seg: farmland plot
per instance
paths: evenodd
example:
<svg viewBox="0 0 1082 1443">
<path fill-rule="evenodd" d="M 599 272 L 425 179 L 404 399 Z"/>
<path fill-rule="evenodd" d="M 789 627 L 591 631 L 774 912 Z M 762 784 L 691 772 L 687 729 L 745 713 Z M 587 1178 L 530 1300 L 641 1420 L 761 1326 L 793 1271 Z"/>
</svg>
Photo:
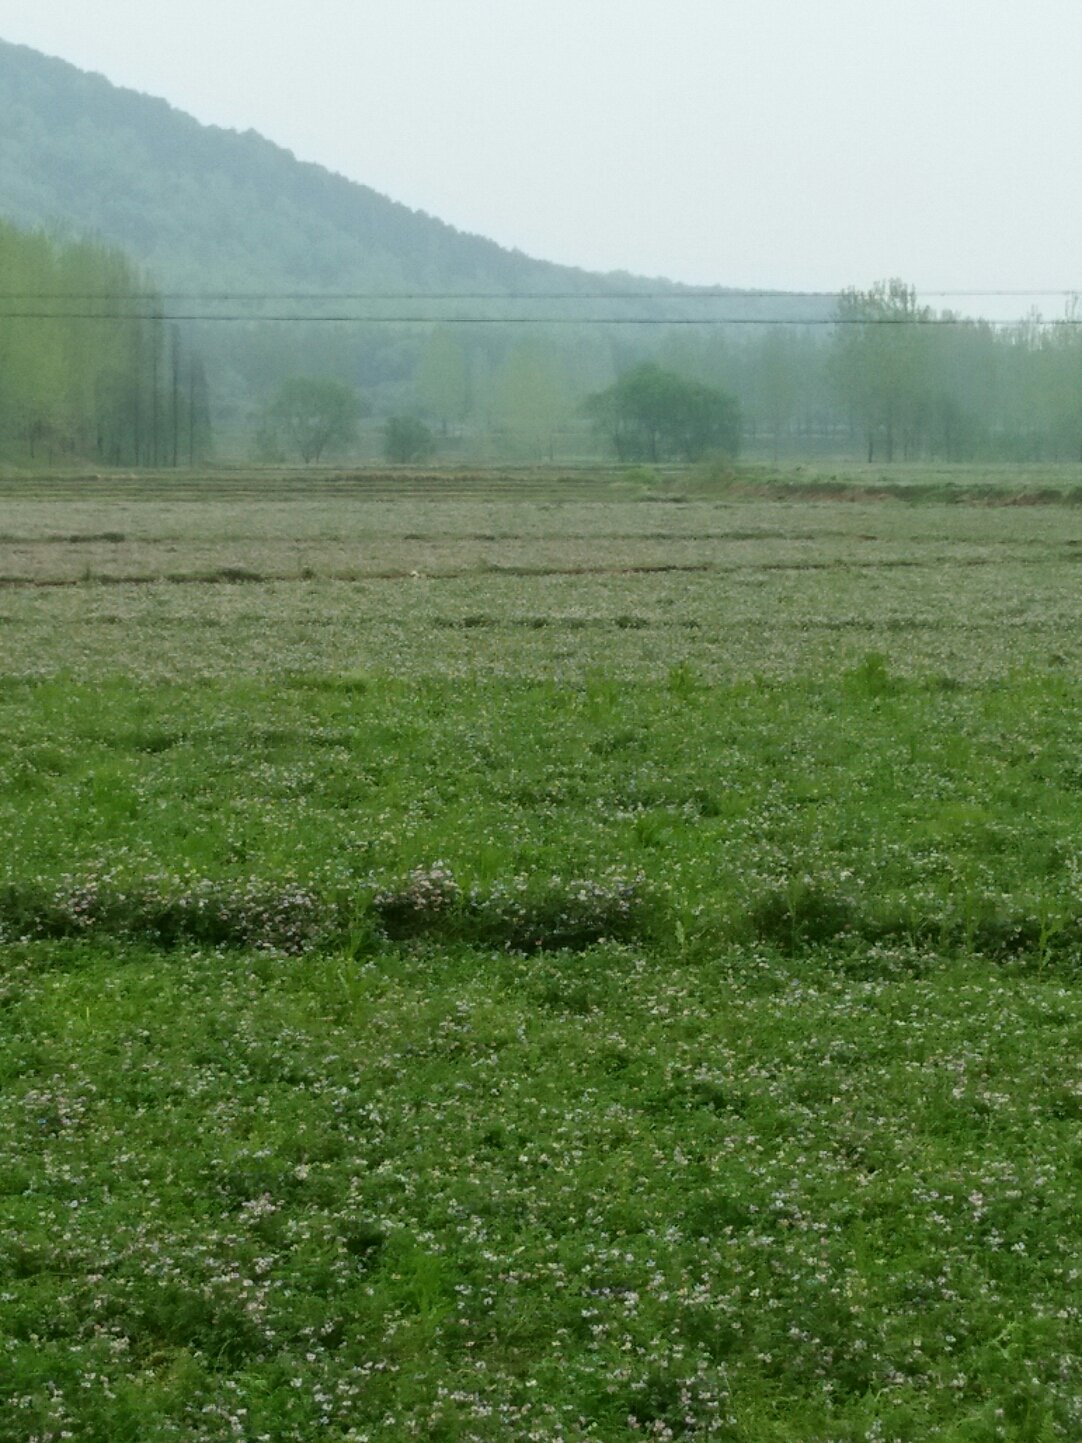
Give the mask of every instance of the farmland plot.
<svg viewBox="0 0 1082 1443">
<path fill-rule="evenodd" d="M 211 483 L 3 481 L 0 533 L 0 1007 L 0 1439 L 677 1439 L 1073 1439 L 1082 1427 L 1079 1359 L 1082 873 L 1081 509 L 1041 478 L 972 477 L 981 494 L 951 499 L 941 478 L 901 475 L 914 493 L 827 498 L 813 486 L 705 488 L 673 477 L 513 478 L 219 477 Z"/>
</svg>

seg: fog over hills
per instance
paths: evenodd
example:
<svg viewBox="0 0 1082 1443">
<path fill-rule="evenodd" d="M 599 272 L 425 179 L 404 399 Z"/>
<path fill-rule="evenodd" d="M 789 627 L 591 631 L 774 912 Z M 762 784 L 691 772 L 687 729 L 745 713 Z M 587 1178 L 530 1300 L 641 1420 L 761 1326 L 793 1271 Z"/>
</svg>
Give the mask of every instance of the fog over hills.
<svg viewBox="0 0 1082 1443">
<path fill-rule="evenodd" d="M 90 234 L 121 246 L 166 288 L 214 287 L 416 291 L 567 292 L 668 287 L 623 276 L 605 277 L 532 259 L 456 229 L 317 165 L 304 163 L 254 132 L 241 133 L 203 125 L 162 100 L 117 87 L 103 78 L 32 50 L 0 41 L 0 105 L 5 121 L 0 146 L 0 214 L 16 223 Z"/>
<path fill-rule="evenodd" d="M 25 47 L 0 42 L 0 285 L 15 301 L 0 309 L 0 447 L 13 456 L 64 455 L 160 465 L 204 454 L 273 461 L 304 449 L 283 434 L 282 399 L 313 380 L 348 392 L 365 417 L 352 456 L 379 456 L 391 421 L 414 420 L 433 433 L 438 460 L 480 462 L 627 459 L 626 438 L 607 407 L 610 389 L 645 366 L 651 407 L 687 419 L 686 382 L 733 403 L 731 432 L 751 456 L 861 455 L 866 459 L 1077 459 L 1082 453 L 1082 329 L 1074 323 L 1004 327 L 931 312 L 901 280 L 838 298 L 847 326 L 833 327 L 831 296 L 687 288 L 670 282 L 550 264 L 465 233 L 276 146 L 257 134 L 205 126 L 168 105 Z M 652 422 L 645 454 L 654 461 L 659 426 Z M 733 191 L 734 210 L 750 199 Z"/>
<path fill-rule="evenodd" d="M 248 445 L 267 399 L 285 378 L 298 373 L 334 375 L 363 393 L 376 416 L 417 408 L 448 430 L 551 433 L 554 415 L 574 418 L 581 400 L 628 366 L 668 347 L 668 360 L 696 377 L 732 385 L 725 327 L 688 322 L 826 317 L 828 299 L 697 289 L 621 273 L 603 275 L 539 260 L 462 231 L 318 165 L 306 163 L 261 136 L 202 124 L 159 99 L 129 90 L 26 47 L 0 41 L 0 220 L 69 240 L 89 238 L 121 249 L 165 298 L 164 315 L 188 320 L 183 341 L 205 361 L 218 431 Z M 473 318 L 486 324 L 439 327 Z"/>
<path fill-rule="evenodd" d="M 59 226 L 93 234 L 121 246 L 167 286 L 240 285 L 390 289 L 570 289 L 595 285 L 595 277 L 527 259 L 404 207 L 370 189 L 296 158 L 253 132 L 242 134 L 200 124 L 161 100 L 115 87 L 103 78 L 23 47 L 0 43 L 0 105 L 6 118 L 0 148 L 0 212 L 25 225 Z"/>
</svg>

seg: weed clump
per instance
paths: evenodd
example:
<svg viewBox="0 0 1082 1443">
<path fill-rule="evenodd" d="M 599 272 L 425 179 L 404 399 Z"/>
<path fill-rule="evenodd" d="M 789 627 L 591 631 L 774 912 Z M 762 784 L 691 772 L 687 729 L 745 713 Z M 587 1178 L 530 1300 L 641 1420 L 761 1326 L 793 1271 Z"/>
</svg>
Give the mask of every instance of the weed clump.
<svg viewBox="0 0 1082 1443">
<path fill-rule="evenodd" d="M 267 950 L 292 955 L 354 944 L 367 927 L 374 937 L 395 943 L 420 938 L 501 948 L 512 951 L 582 950 L 604 940 L 627 941 L 655 931 L 642 875 L 630 877 L 611 871 L 593 879 L 518 877 L 486 887 L 462 888 L 445 862 L 434 862 L 360 899 L 340 891 L 321 891 L 291 882 L 271 883 L 254 878 L 234 883 L 163 876 L 127 883 L 110 876 L 63 877 L 56 884 L 10 882 L 0 888 L 0 942 L 112 937 L 170 949 L 188 944 Z"/>
<path fill-rule="evenodd" d="M 887 659 L 882 653 L 873 651 L 866 654 L 858 665 L 844 672 L 844 684 L 849 693 L 858 697 L 877 698 L 892 694 L 900 688 L 897 680 L 890 672 Z"/>
<path fill-rule="evenodd" d="M 26 884 L 9 883 L 0 889 L 0 938 L 38 940 L 102 935 L 144 941 L 167 948 L 189 943 L 217 946 L 250 947 L 299 954 L 331 938 L 334 930 L 328 908 L 315 893 L 294 883 L 267 883 L 255 877 L 236 883 L 201 878 L 193 880 L 160 875 L 128 885 L 108 875 L 64 878 L 52 885 L 37 881 Z"/>
<path fill-rule="evenodd" d="M 612 870 L 598 878 L 567 880 L 554 875 L 540 880 L 525 876 L 463 891 L 444 862 L 412 870 L 403 881 L 378 891 L 371 902 L 386 936 L 393 941 L 419 937 L 505 948 L 512 951 L 582 950 L 603 940 L 629 940 L 645 931 L 649 909 L 641 873 L 630 878 Z"/>
<path fill-rule="evenodd" d="M 747 914 L 747 922 L 753 938 L 789 954 L 795 954 L 809 947 L 833 942 L 844 935 L 859 930 L 861 920 L 852 900 L 812 877 L 798 877 L 790 880 L 786 885 L 768 890 L 750 905 Z"/>
<path fill-rule="evenodd" d="M 395 940 L 437 931 L 458 913 L 462 892 L 446 863 L 438 861 L 428 866 L 412 869 L 404 881 L 381 889 L 372 897 L 372 906 L 387 936 Z"/>
</svg>

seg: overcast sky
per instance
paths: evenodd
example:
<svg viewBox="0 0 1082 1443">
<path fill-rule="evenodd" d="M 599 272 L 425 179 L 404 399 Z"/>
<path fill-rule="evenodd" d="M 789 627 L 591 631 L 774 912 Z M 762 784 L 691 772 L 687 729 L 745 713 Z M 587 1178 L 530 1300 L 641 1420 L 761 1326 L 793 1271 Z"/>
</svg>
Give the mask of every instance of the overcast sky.
<svg viewBox="0 0 1082 1443">
<path fill-rule="evenodd" d="M 289 149 L 456 225 L 546 259 L 705 283 L 786 288 L 832 288 L 898 274 L 925 291 L 965 288 L 1082 288 L 1082 3 L 1078 0 L 63 0 L 0 0 L 0 37 L 36 47 L 133 88 L 164 97 L 205 122 L 258 131 Z"/>
</svg>

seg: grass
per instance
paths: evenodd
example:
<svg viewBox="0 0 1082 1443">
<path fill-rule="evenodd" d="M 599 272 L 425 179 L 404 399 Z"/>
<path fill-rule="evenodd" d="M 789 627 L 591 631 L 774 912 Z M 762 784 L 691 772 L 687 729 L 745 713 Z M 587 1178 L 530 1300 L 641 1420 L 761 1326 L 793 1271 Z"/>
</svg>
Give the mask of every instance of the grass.
<svg viewBox="0 0 1082 1443">
<path fill-rule="evenodd" d="M 1082 670 L 1082 594 L 1077 585 L 1082 509 L 1071 505 L 1017 506 L 926 501 L 809 499 L 807 475 L 783 476 L 792 493 L 779 500 L 744 497 L 733 485 L 661 477 L 632 491 L 615 479 L 474 478 L 451 483 L 318 476 L 167 480 L 0 482 L 0 634 L 8 676 L 70 675 L 93 682 L 114 672 L 148 681 L 350 672 L 457 678 L 500 676 L 580 680 L 598 671 L 622 680 L 664 679 L 672 666 L 687 665 L 711 682 L 835 673 L 880 650 L 901 674 L 990 681 L 1020 666 Z M 1066 467 L 1057 480 L 1042 471 L 1013 480 L 1035 494 L 1075 484 Z M 963 471 L 954 486 L 1010 488 L 1006 474 L 988 483 Z M 938 482 L 898 468 L 903 484 L 918 492 Z"/>
<path fill-rule="evenodd" d="M 1079 1098 L 1059 1068 L 1082 1023 L 1076 991 L 1051 978 L 1004 973 L 978 962 L 881 957 L 881 976 L 857 980 L 823 953 L 795 966 L 752 948 L 691 962 L 614 946 L 542 959 L 455 947 L 385 951 L 367 961 L 187 951 L 174 957 L 80 943 L 19 948 L 9 961 L 4 1110 L 20 1148 L 3 1156 L 7 1425 L 12 1441 L 71 1430 L 77 1438 L 562 1437 L 866 1438 L 1072 1436 Z"/>
<path fill-rule="evenodd" d="M 12 746 L 0 777 L 0 927 L 7 939 L 87 934 L 272 945 L 298 951 L 311 939 L 340 940 L 356 925 L 520 948 L 620 936 L 701 938 L 701 944 L 765 942 L 795 950 L 805 943 L 902 941 L 975 950 L 994 958 L 1033 953 L 1068 964 L 1082 940 L 1077 848 L 1082 802 L 1075 748 L 1082 721 L 1082 686 L 1058 674 L 1019 676 L 993 686 L 944 687 L 942 678 L 902 679 L 876 654 L 831 678 L 712 685 L 678 668 L 662 683 L 616 684 L 601 674 L 578 685 L 485 679 L 457 682 L 300 676 L 267 684 L 220 681 L 152 688 L 126 681 L 12 683 L 0 695 L 0 717 Z M 449 890 L 424 892 L 426 869 L 443 862 Z"/>
<path fill-rule="evenodd" d="M 537 478 L 527 496 L 442 496 L 429 480 L 377 504 L 341 484 L 234 503 L 227 481 L 181 502 L 150 481 L 96 501 L 10 481 L 0 571 L 69 586 L 12 585 L 1 597 L 0 734 L 0 1443 L 133 1440 L 723 1440 L 728 1443 L 1072 1439 L 1080 1434 L 1082 894 L 1079 884 L 1082 694 L 1071 565 L 1082 522 L 1072 507 L 674 497 L 600 478 L 587 502 Z M 76 571 L 100 546 L 122 572 L 242 567 L 247 584 L 105 585 Z M 384 570 L 433 546 L 456 577 L 333 580 L 343 549 Z M 296 547 L 292 579 L 259 580 Z"/>
</svg>

